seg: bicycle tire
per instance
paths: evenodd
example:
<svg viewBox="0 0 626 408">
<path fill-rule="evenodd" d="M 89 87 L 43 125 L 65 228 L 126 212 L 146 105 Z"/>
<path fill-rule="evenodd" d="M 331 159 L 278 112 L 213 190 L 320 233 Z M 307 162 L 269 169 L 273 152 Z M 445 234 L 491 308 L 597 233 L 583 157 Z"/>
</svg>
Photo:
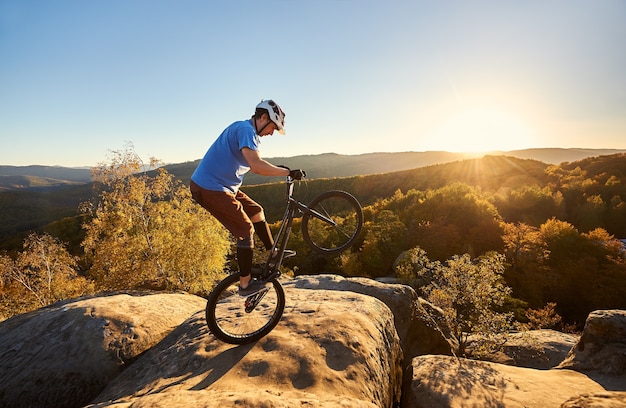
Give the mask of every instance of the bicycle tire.
<svg viewBox="0 0 626 408">
<path fill-rule="evenodd" d="M 257 341 L 272 331 L 281 319 L 285 305 L 285 295 L 281 284 L 275 279 L 270 280 L 271 286 L 259 304 L 248 313 L 245 309 L 245 302 L 251 298 L 240 297 L 238 294 L 239 274 L 232 274 L 220 282 L 209 295 L 206 308 L 206 319 L 209 329 L 214 336 L 220 340 L 232 344 L 244 344 Z"/>
<path fill-rule="evenodd" d="M 333 190 L 322 193 L 311 201 L 302 218 L 302 232 L 303 240 L 315 251 L 322 254 L 333 255 L 344 251 L 356 241 L 363 227 L 363 214 L 362 209 L 357 199 L 349 193 L 339 190 Z M 317 213 L 332 220 L 332 224 L 320 218 Z"/>
</svg>

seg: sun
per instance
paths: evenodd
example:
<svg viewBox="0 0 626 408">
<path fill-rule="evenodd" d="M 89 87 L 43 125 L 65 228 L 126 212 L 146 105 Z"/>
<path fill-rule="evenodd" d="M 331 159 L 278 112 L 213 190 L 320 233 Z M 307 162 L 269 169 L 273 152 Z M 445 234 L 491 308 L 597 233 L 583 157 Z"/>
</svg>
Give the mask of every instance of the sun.
<svg viewBox="0 0 626 408">
<path fill-rule="evenodd" d="M 447 115 L 434 127 L 426 142 L 429 150 L 441 150 L 453 152 L 463 152 L 474 153 L 496 151 L 507 151 L 532 147 L 535 139 L 533 128 L 518 116 L 501 109 L 493 107 L 473 107 Z"/>
</svg>

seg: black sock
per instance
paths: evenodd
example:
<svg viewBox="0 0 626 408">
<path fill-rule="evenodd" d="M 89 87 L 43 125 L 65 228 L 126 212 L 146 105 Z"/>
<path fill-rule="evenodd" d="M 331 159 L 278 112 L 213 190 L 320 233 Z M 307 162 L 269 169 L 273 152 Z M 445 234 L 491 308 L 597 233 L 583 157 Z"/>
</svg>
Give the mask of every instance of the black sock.
<svg viewBox="0 0 626 408">
<path fill-rule="evenodd" d="M 266 250 L 270 250 L 274 243 L 273 237 L 272 237 L 270 228 L 266 221 L 262 221 L 253 223 L 255 231 L 258 236 L 265 246 Z"/>
<path fill-rule="evenodd" d="M 253 257 L 253 249 L 249 248 L 237 247 L 237 258 L 239 269 L 240 277 L 245 277 L 251 274 L 252 269 Z"/>
</svg>

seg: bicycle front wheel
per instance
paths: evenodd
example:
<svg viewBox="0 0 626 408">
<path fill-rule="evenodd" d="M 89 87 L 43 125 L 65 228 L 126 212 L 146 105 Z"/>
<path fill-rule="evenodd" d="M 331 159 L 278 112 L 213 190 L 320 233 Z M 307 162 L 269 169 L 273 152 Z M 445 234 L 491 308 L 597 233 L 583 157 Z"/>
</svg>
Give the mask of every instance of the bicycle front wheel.
<svg viewBox="0 0 626 408">
<path fill-rule="evenodd" d="M 336 254 L 342 252 L 355 242 L 359 235 L 363 226 L 363 215 L 361 206 L 355 197 L 344 191 L 334 190 L 323 193 L 312 200 L 302 218 L 302 231 L 303 239 L 313 250 L 323 254 Z"/>
<path fill-rule="evenodd" d="M 232 274 L 218 284 L 209 296 L 206 308 L 206 316 L 207 324 L 212 334 L 218 339 L 231 344 L 244 344 L 258 340 L 268 334 L 277 324 L 282 316 L 285 305 L 285 297 L 283 288 L 276 279 L 270 281 L 271 285 L 266 292 L 247 297 L 240 297 L 238 293 L 239 281 L 239 274 Z"/>
</svg>

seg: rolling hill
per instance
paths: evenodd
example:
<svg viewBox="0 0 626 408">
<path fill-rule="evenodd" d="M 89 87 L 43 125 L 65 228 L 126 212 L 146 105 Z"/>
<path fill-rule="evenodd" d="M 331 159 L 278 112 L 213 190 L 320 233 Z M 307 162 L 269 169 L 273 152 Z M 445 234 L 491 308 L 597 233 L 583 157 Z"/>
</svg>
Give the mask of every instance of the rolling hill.
<svg viewBox="0 0 626 408">
<path fill-rule="evenodd" d="M 281 164 L 293 168 L 301 168 L 307 171 L 309 178 L 322 178 L 345 177 L 393 172 L 481 157 L 486 154 L 455 153 L 438 151 L 421 152 L 371 153 L 355 155 L 344 155 L 332 153 L 286 157 L 274 157 L 266 159 L 275 164 Z M 14 190 L 27 190 L 34 189 L 42 191 L 91 182 L 91 170 L 84 168 L 69 168 L 57 166 L 0 166 L 0 192 Z M 550 164 L 577 161 L 585 158 L 626 152 L 626 149 L 577 149 L 543 148 L 488 153 L 492 156 L 507 156 L 525 159 L 531 159 Z M 165 165 L 165 168 L 172 174 L 187 183 L 200 160 L 189 162 Z M 278 181 L 281 178 L 269 178 L 250 173 L 245 177 L 245 186 Z"/>
<path fill-rule="evenodd" d="M 34 166 L 0 166 L 0 192 L 10 190 L 33 189 L 45 189 L 84 184 L 91 182 L 91 169 L 79 169 L 54 166 Z"/>
<path fill-rule="evenodd" d="M 378 199 L 391 196 L 397 190 L 437 188 L 456 181 L 479 186 L 488 190 L 496 189 L 500 186 L 544 185 L 546 162 L 540 160 L 495 155 L 463 160 L 461 156 L 452 153 L 438 152 L 419 153 L 407 152 L 403 153 L 376 153 L 349 156 L 328 154 L 269 159 L 274 163 L 307 169 L 309 179 L 302 190 L 307 197 L 299 197 L 304 201 L 310 200 L 320 191 L 336 188 L 354 193 L 364 206 L 371 204 Z M 45 226 L 64 217 L 71 217 L 77 214 L 79 204 L 90 199 L 92 195 L 89 170 L 39 166 L 29 166 L 19 175 L 20 169 L 12 166 L 0 166 L 0 181 L 5 181 L 4 192 L 0 187 L 0 248 L 14 247 L 29 230 L 40 230 Z M 247 176 L 246 191 L 265 206 L 268 219 L 273 221 L 282 214 L 283 185 L 279 183 L 267 184 L 273 181 L 282 181 L 282 178 L 256 178 L 251 174 Z M 566 160 L 560 165 L 565 167 L 582 166 L 591 168 L 600 166 L 603 161 L 592 158 L 626 151 L 577 149 L 535 149 L 515 152 L 522 156 L 534 155 L 555 160 L 580 158 L 572 161 Z M 196 166 L 195 162 L 167 165 L 167 171 L 186 183 Z"/>
<path fill-rule="evenodd" d="M 463 160 L 482 157 L 487 154 L 474 154 L 430 151 L 423 152 L 371 153 L 356 155 L 343 155 L 332 153 L 286 157 L 275 157 L 266 159 L 272 163 L 285 165 L 291 168 L 301 168 L 306 170 L 309 178 L 322 178 L 345 177 L 385 173 L 412 169 Z M 573 149 L 545 148 L 543 149 L 529 149 L 504 152 L 500 151 L 489 153 L 490 156 L 507 156 L 519 158 L 536 160 L 549 164 L 559 164 L 565 162 L 577 161 L 585 158 L 626 152 L 626 149 Z M 184 182 L 188 182 L 199 161 L 168 165 L 166 169 Z M 244 181 L 244 185 L 252 185 L 280 181 L 282 178 L 270 178 L 248 173 Z"/>
</svg>

